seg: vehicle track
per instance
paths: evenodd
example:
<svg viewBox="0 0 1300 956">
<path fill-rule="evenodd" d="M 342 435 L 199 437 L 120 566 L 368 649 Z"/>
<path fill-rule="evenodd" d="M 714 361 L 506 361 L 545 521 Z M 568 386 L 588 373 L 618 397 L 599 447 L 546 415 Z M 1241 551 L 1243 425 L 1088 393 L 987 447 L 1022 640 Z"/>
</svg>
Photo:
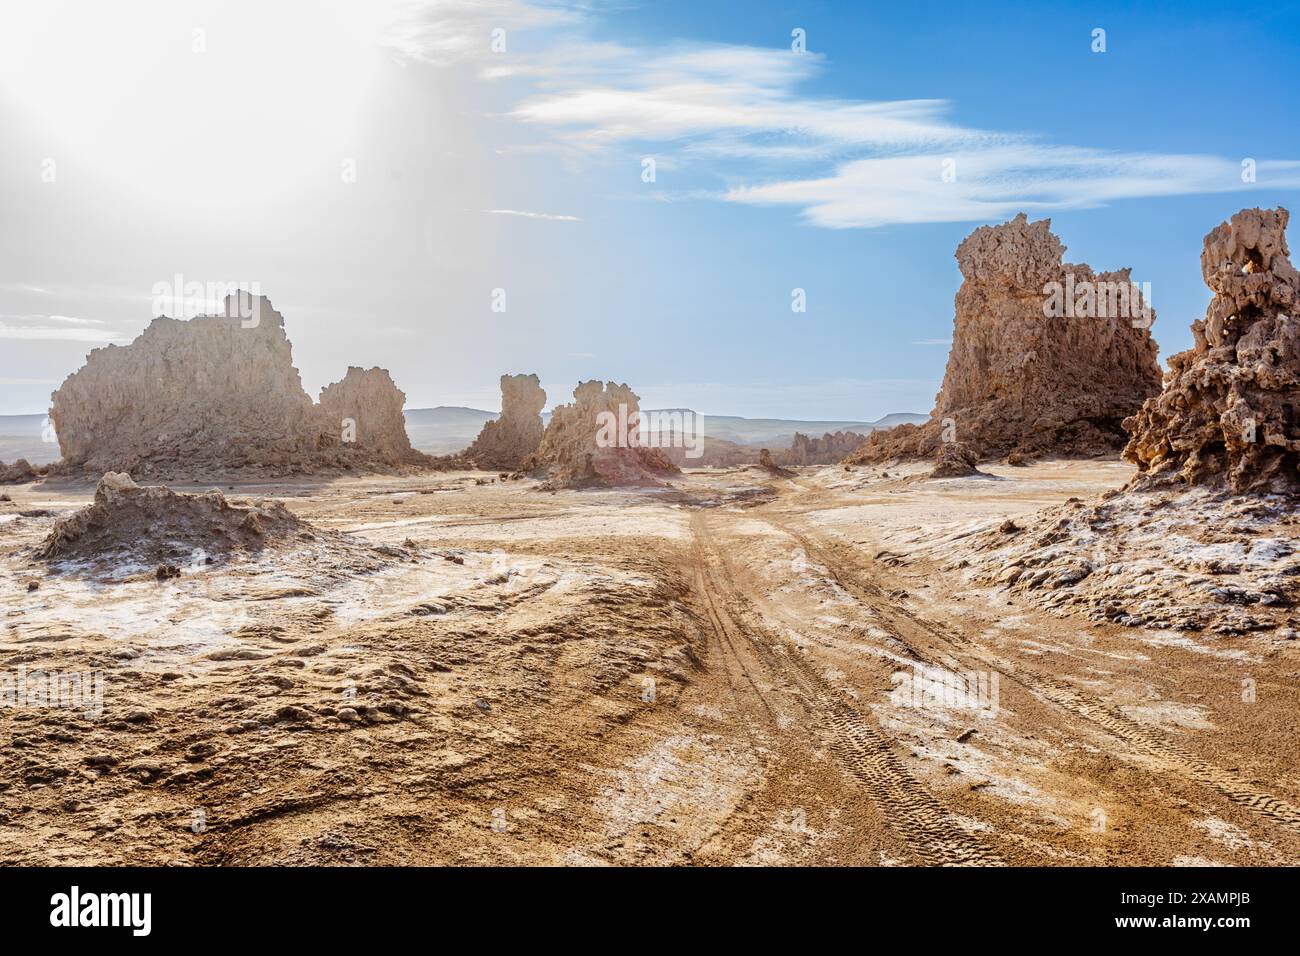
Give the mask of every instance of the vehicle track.
<svg viewBox="0 0 1300 956">
<path fill-rule="evenodd" d="M 767 522 L 795 539 L 812 559 L 821 564 L 840 587 L 892 623 L 895 637 L 909 646 L 924 659 L 924 651 L 909 642 L 898 625 L 901 620 L 955 650 L 983 663 L 1038 697 L 1092 723 L 1108 733 L 1128 743 L 1168 771 L 1216 789 L 1233 802 L 1270 821 L 1300 832 L 1300 810 L 1286 801 L 1255 789 L 1238 775 L 1199 759 L 1164 737 L 1096 699 L 1083 694 L 1068 683 L 1020 664 L 1015 664 L 942 625 L 925 619 L 892 601 L 877 584 L 858 581 L 859 572 L 837 556 L 832 547 L 817 542 L 783 522 L 769 517 Z"/>
<path fill-rule="evenodd" d="M 829 735 L 832 750 L 846 771 L 862 783 L 889 823 L 899 831 L 921 862 L 930 865 L 1001 865 L 1003 859 L 963 830 L 956 818 L 905 769 L 884 734 L 798 656 L 778 653 L 759 636 L 737 622 L 726 604 L 742 601 L 710 536 L 707 515 L 698 512 L 693 518 L 700 562 L 697 579 L 710 621 L 725 646 L 743 665 L 742 646 L 753 650 L 769 670 L 800 690 L 804 702 Z M 746 675 L 757 693 L 764 696 L 747 668 Z"/>
</svg>

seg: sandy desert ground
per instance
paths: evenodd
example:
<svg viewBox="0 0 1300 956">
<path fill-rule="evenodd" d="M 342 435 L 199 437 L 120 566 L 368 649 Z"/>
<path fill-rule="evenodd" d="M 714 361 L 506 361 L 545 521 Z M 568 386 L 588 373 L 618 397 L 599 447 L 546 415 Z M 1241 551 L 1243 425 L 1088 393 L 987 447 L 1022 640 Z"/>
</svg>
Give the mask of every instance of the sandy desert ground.
<svg viewBox="0 0 1300 956">
<path fill-rule="evenodd" d="M 923 481 L 924 466 L 803 469 L 786 479 L 753 468 L 688 472 L 665 489 L 539 492 L 536 482 L 469 473 L 236 487 L 231 498 L 275 497 L 316 528 L 344 532 L 157 578 L 151 566 L 46 565 L 33 554 L 57 517 L 87 503 L 94 489 L 85 485 L 18 486 L 0 506 L 0 671 L 103 672 L 103 715 L 50 707 L 0 708 L 0 861 L 27 864 L 1141 864 L 1293 864 L 1300 859 L 1300 767 L 1293 719 L 1300 706 L 1300 644 L 1279 627 L 1232 635 L 1130 626 L 1055 612 L 963 571 L 965 544 L 1014 517 L 1123 485 L 1132 469 L 1112 461 L 1042 462 L 1028 468 L 988 467 L 993 477 Z M 918 673 L 976 673 L 995 693 L 978 706 L 915 706 Z"/>
</svg>

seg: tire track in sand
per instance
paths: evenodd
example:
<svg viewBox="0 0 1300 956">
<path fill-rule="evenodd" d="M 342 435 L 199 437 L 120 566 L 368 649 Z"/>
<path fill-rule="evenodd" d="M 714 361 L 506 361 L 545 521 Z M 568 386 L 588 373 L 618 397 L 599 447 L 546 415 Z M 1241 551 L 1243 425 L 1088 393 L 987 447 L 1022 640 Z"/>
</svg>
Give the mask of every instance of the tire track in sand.
<svg viewBox="0 0 1300 956">
<path fill-rule="evenodd" d="M 831 749 L 847 772 L 863 785 L 890 825 L 900 832 L 920 860 L 929 865 L 1001 865 L 1001 858 L 962 829 L 954 816 L 905 769 L 887 737 L 804 661 L 779 653 L 739 624 L 727 608 L 727 602 L 741 597 L 727 577 L 708 528 L 708 516 L 698 512 L 692 519 L 700 556 L 697 580 L 710 622 L 725 646 L 739 658 L 739 646 L 753 649 L 768 668 L 802 691 L 804 701 L 831 738 Z M 755 691 L 762 695 L 751 675 L 746 672 Z"/>
<path fill-rule="evenodd" d="M 1004 658 L 936 622 L 930 621 L 891 601 L 875 582 L 863 583 L 856 578 L 866 571 L 836 557 L 833 549 L 771 517 L 763 519 L 798 542 L 812 559 L 821 564 L 840 587 L 893 624 L 896 638 L 912 647 L 897 626 L 900 620 L 993 669 L 1039 698 L 1086 720 L 1127 743 L 1154 761 L 1161 769 L 1217 790 L 1233 802 L 1269 821 L 1300 832 L 1300 810 L 1288 802 L 1256 789 L 1237 775 L 1194 756 L 1160 734 L 1140 724 L 1100 700 L 1085 695 L 1066 682 Z M 921 649 L 912 646 L 913 651 L 924 657 Z"/>
</svg>

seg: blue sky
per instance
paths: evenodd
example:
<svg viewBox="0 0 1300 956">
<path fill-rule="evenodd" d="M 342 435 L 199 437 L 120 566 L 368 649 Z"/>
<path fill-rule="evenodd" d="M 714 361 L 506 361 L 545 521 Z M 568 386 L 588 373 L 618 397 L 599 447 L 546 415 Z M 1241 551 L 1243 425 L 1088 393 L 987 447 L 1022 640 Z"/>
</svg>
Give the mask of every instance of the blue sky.
<svg viewBox="0 0 1300 956">
<path fill-rule="evenodd" d="M 411 405 L 465 404 L 494 408 L 499 373 L 536 370 L 555 403 L 581 378 L 627 380 L 651 406 L 684 405 L 717 414 L 866 420 L 893 411 L 929 411 L 944 369 L 958 274 L 952 252 L 973 227 L 1015 215 L 1050 216 L 1071 260 L 1105 270 L 1126 265 L 1152 289 L 1162 359 L 1185 347 L 1210 295 L 1198 277 L 1202 235 L 1244 205 L 1294 205 L 1300 181 L 1299 15 L 1293 7 L 1178 3 L 1135 11 L 1122 4 L 595 3 L 443 2 L 403 4 L 259 4 L 137 3 L 134 15 L 108 17 L 87 4 L 0 17 L 0 119 L 0 265 L 0 412 L 42 412 L 49 391 L 98 343 L 130 340 L 150 319 L 152 285 L 182 272 L 187 279 L 256 281 L 284 314 L 309 391 L 341 376 L 348 364 L 389 366 Z M 1240 182 L 1242 159 L 1257 161 L 1256 183 Z M 59 159 L 57 183 L 37 175 L 49 157 Z M 793 288 L 806 290 L 807 313 L 790 311 Z M 355 182 L 340 183 L 339 164 L 355 160 Z M 505 313 L 489 309 L 494 288 L 507 292 Z M 791 50 L 794 29 L 806 31 L 806 53 Z M 953 159 L 956 181 L 940 180 L 942 160 Z M 1105 29 L 1105 52 L 1092 52 L 1094 28 Z M 655 160 L 655 181 L 643 182 L 644 159 Z"/>
</svg>

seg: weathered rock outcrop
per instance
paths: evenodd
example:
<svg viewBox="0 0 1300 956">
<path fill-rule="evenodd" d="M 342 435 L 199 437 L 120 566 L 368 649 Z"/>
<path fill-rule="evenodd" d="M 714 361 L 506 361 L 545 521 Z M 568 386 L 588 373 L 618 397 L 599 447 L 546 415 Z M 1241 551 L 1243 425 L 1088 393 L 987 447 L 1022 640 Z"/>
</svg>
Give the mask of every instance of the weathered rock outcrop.
<svg viewBox="0 0 1300 956">
<path fill-rule="evenodd" d="M 31 465 L 27 459 L 18 459 L 12 464 L 7 466 L 0 461 L 0 484 L 21 484 L 34 481 L 43 475 L 47 469 L 38 469 Z"/>
<path fill-rule="evenodd" d="M 319 409 L 326 428 L 333 427 L 344 442 L 391 465 L 416 463 L 421 456 L 412 448 L 405 427 L 404 407 L 406 394 L 396 387 L 387 370 L 377 367 L 366 370 L 350 366 L 343 379 L 322 389 L 319 402 Z"/>
<path fill-rule="evenodd" d="M 1300 494 L 1300 324 L 1293 316 L 1300 303 L 1300 275 L 1289 261 L 1286 240 L 1287 210 L 1244 209 L 1206 235 L 1201 260 L 1203 277 L 1214 295 L 1204 319 L 1193 323 L 1194 347 L 1171 358 L 1163 390 L 1123 423 L 1132 436 L 1123 453 L 1140 471 L 1125 488 L 1111 490 L 1089 501 L 1075 500 L 970 537 L 972 551 L 952 562 L 985 584 L 996 584 L 1058 614 L 1084 613 L 1096 622 L 1111 621 L 1133 627 L 1233 635 L 1270 631 L 1293 633 L 1300 593 L 1300 551 L 1297 547 L 1295 495 Z"/>
<path fill-rule="evenodd" d="M 1050 229 L 1050 219 L 1029 223 L 1023 213 L 1007 223 L 977 228 L 955 252 L 964 280 L 956 296 L 953 343 L 941 389 L 929 423 L 874 432 L 846 464 L 935 455 L 944 441 L 966 442 L 981 458 L 1010 454 L 1080 456 L 1118 450 L 1126 441 L 1121 422 L 1160 388 L 1156 346 L 1148 329 L 1155 316 L 1131 280 L 1129 269 L 1097 274 L 1088 266 L 1062 262 L 1064 247 Z"/>
<path fill-rule="evenodd" d="M 92 350 L 84 367 L 69 377 L 52 397 L 51 415 L 64 459 L 50 471 L 65 476 L 120 471 L 144 478 L 196 478 L 232 475 L 269 476 L 430 464 L 406 439 L 402 406 L 404 398 L 384 371 L 351 369 L 344 380 L 325 389 L 318 407 L 303 389 L 281 316 L 266 298 L 242 293 L 227 297 L 223 313 L 184 321 L 159 316 L 132 344 Z"/>
<path fill-rule="evenodd" d="M 1132 436 L 1123 455 L 1139 467 L 1142 479 L 1178 478 L 1187 483 L 1226 487 L 1235 492 L 1266 491 L 1300 493 L 1300 317 L 1300 273 L 1290 264 L 1285 232 L 1289 217 L 1287 209 L 1265 210 L 1244 209 L 1206 235 L 1200 264 L 1205 282 L 1214 293 L 1204 319 L 1193 322 L 1194 347 L 1172 357 L 1164 389 L 1124 424 Z"/>
<path fill-rule="evenodd" d="M 978 456 L 968 445 L 958 442 L 942 443 L 935 458 L 935 465 L 929 477 L 936 478 L 966 477 L 982 474 L 977 468 Z"/>
<path fill-rule="evenodd" d="M 661 449 L 641 446 L 638 432 L 639 398 L 626 384 L 594 380 L 578 384 L 574 391 L 574 403 L 556 406 L 537 452 L 525 462 L 523 469 L 546 477 L 545 487 L 566 488 L 660 484 L 660 478 L 681 472 Z"/>
<path fill-rule="evenodd" d="M 779 460 L 788 465 L 814 465 L 831 464 L 841 461 L 854 452 L 866 441 L 867 435 L 849 431 L 839 431 L 834 433 L 827 432 L 820 438 L 796 432 L 789 449 L 781 455 Z"/>
<path fill-rule="evenodd" d="M 793 477 L 794 472 L 778 464 L 774 459 L 770 450 L 766 448 L 762 448 L 759 453 L 758 466 L 759 467 L 775 477 Z"/>
<path fill-rule="evenodd" d="M 547 396 L 536 374 L 501 375 L 502 413 L 497 419 L 485 423 L 479 435 L 463 455 L 484 470 L 516 470 L 540 447 L 544 431 L 541 415 Z"/>
<path fill-rule="evenodd" d="M 961 532 L 962 541 L 945 538 L 932 555 L 949 570 L 987 586 L 1005 588 L 1008 596 L 1062 616 L 1080 614 L 1095 622 L 1166 631 L 1205 632 L 1226 636 L 1294 629 L 1300 596 L 1300 550 L 1297 546 L 1295 507 L 1287 496 L 1238 495 L 1226 488 L 1151 482 L 1139 489 L 1113 490 L 1086 501 L 1071 499 L 1065 504 L 1000 524 L 992 519 L 977 533 Z"/>
<path fill-rule="evenodd" d="M 278 502 L 261 501 L 246 507 L 231 505 L 219 490 L 200 494 L 179 494 L 161 486 L 140 487 L 126 474 L 108 473 L 99 481 L 93 503 L 57 521 L 39 550 L 39 556 L 48 560 L 133 559 L 148 563 L 189 562 L 196 553 L 216 557 L 235 551 L 257 551 L 272 543 L 312 536 L 316 533 Z"/>
</svg>

